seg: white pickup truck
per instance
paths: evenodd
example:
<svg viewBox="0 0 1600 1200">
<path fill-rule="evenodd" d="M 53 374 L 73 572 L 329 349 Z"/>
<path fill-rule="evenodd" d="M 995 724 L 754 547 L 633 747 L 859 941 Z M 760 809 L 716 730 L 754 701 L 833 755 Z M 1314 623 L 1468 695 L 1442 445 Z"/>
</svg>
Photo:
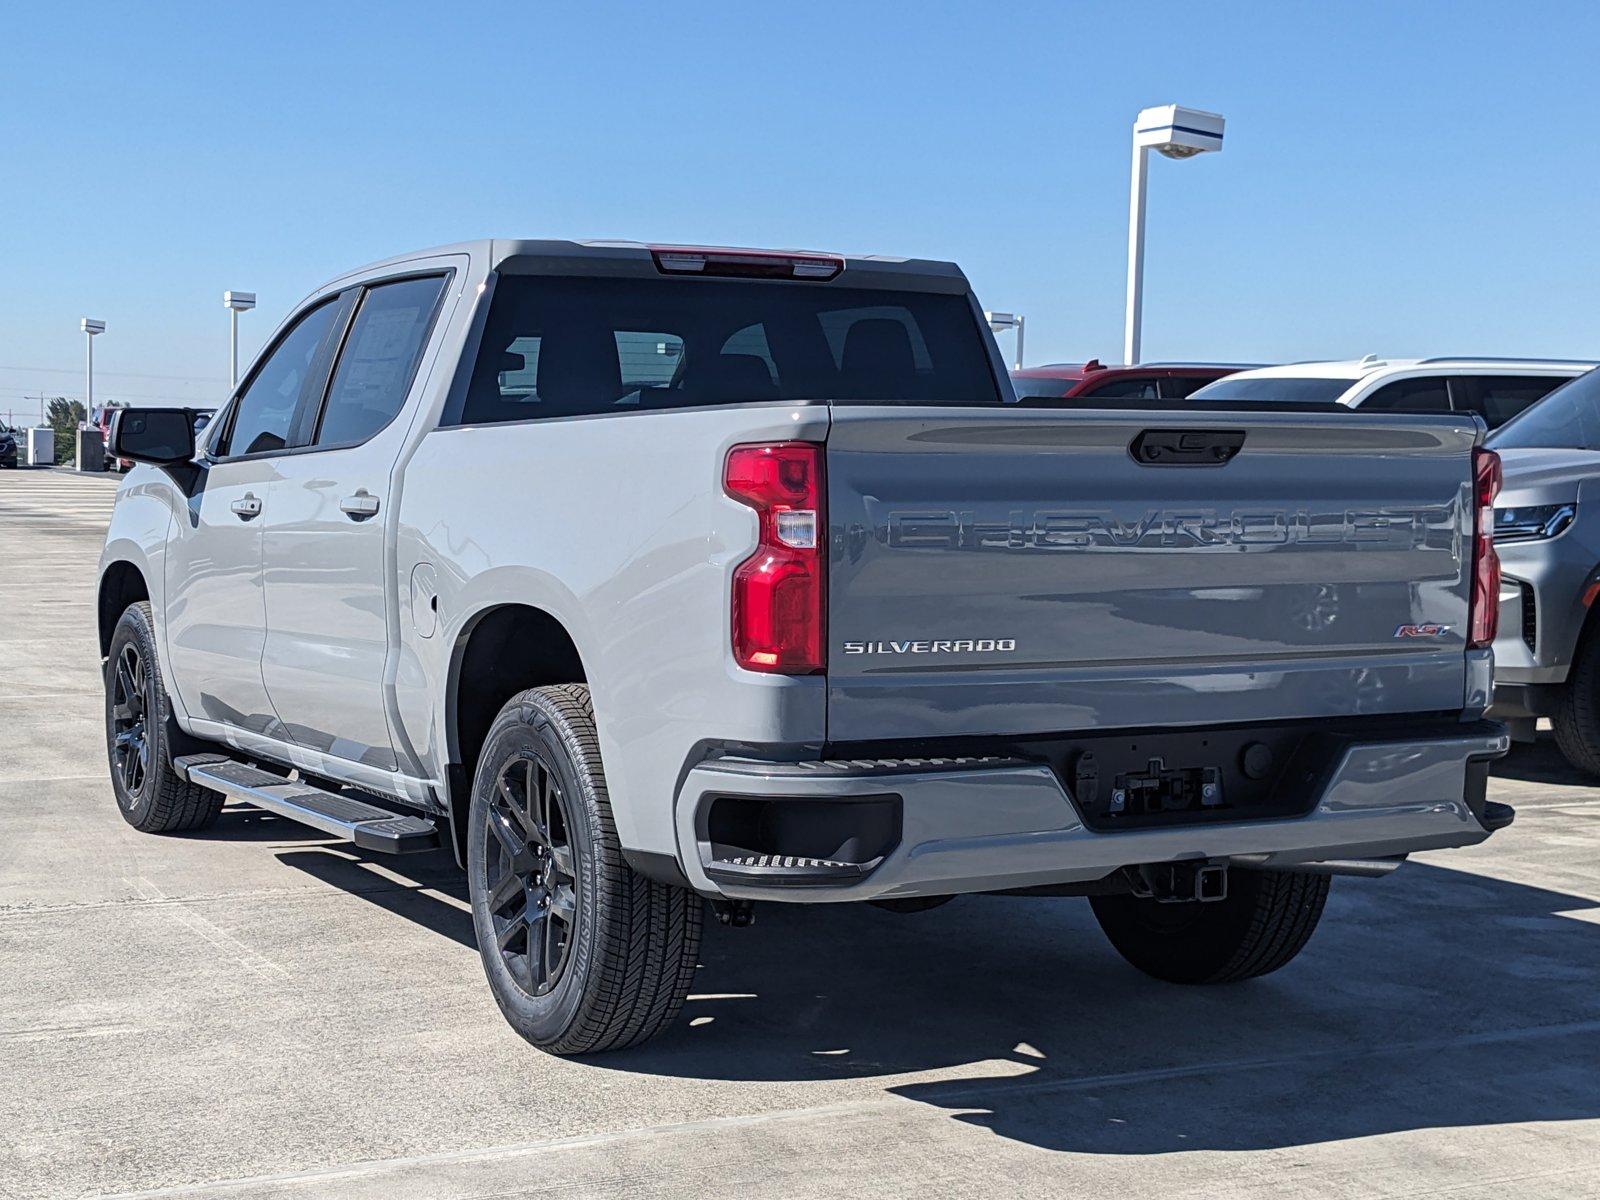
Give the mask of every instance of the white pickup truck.
<svg viewBox="0 0 1600 1200">
<path fill-rule="evenodd" d="M 520 1034 L 555 1053 L 584 1053 L 635 1044 L 670 1023 L 689 988 L 706 904 L 728 924 L 747 924 L 752 901 L 870 902 L 911 910 L 975 891 L 1087 896 L 1115 947 L 1152 976 L 1191 984 L 1241 979 L 1283 966 L 1311 936 L 1333 874 L 1385 875 L 1413 851 L 1479 843 L 1513 814 L 1484 795 L 1488 763 L 1508 748 L 1503 728 L 1485 721 L 1499 581 L 1488 519 L 1498 471 L 1475 417 L 1315 411 L 1055 411 L 1019 408 L 965 277 L 948 262 L 605 243 L 486 241 L 406 256 L 336 278 L 298 305 L 202 436 L 184 409 L 124 410 L 112 433 L 113 453 L 139 463 L 122 484 L 100 566 L 98 608 L 112 784 L 127 821 L 151 833 L 201 828 L 230 797 L 298 820 L 375 853 L 449 848 L 468 872 L 473 920 L 494 997 Z"/>
</svg>

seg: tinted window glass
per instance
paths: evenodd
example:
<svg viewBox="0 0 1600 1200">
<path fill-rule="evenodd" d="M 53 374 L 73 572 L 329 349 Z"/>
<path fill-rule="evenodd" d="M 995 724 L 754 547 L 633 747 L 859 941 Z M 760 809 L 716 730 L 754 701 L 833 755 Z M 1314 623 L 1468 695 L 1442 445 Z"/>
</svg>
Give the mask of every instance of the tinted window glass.
<svg viewBox="0 0 1600 1200">
<path fill-rule="evenodd" d="M 1412 412 L 1452 412 L 1447 382 L 1442 378 L 1418 378 L 1400 380 L 1380 387 L 1358 405 L 1360 409 Z"/>
<path fill-rule="evenodd" d="M 985 345 L 967 296 L 757 282 L 661 279 L 593 279 L 509 276 L 499 281 L 459 422 L 478 423 L 752 401 L 801 400 L 942 404 L 1001 403 Z"/>
<path fill-rule="evenodd" d="M 1115 398 L 1156 399 L 1158 395 L 1158 382 L 1153 378 L 1113 378 L 1098 386 L 1093 386 L 1079 394 L 1080 398 Z"/>
<path fill-rule="evenodd" d="M 1349 379 L 1282 377 L 1262 377 L 1243 379 L 1229 377 L 1213 382 L 1191 394 L 1194 401 L 1280 401 L 1314 403 L 1336 402 L 1356 381 Z"/>
<path fill-rule="evenodd" d="M 621 382 L 625 388 L 669 386 L 675 379 L 678 367 L 684 360 L 682 339 L 673 334 L 629 331 L 614 331 L 614 338 Z"/>
<path fill-rule="evenodd" d="M 1160 386 L 1161 396 L 1170 399 L 1185 399 L 1210 382 L 1205 377 L 1183 376 L 1174 376 L 1161 380 Z"/>
<path fill-rule="evenodd" d="M 1016 395 L 1019 399 L 1032 398 L 1061 398 L 1079 380 L 1056 377 L 1023 377 L 1011 376 Z"/>
<path fill-rule="evenodd" d="M 365 291 L 335 368 L 315 443 L 322 445 L 339 445 L 363 442 L 390 422 L 403 405 L 426 341 L 444 281 L 443 277 L 429 277 L 377 285 Z"/>
<path fill-rule="evenodd" d="M 1459 406 L 1480 414 L 1492 430 L 1517 415 L 1565 381 L 1561 378 L 1530 376 L 1484 376 L 1480 377 L 1457 377 L 1451 381 Z"/>
<path fill-rule="evenodd" d="M 512 339 L 501 356 L 501 369 L 497 372 L 498 390 L 504 398 L 533 397 L 537 389 L 537 378 L 540 338 L 536 336 L 523 336 Z"/>
<path fill-rule="evenodd" d="M 336 301 L 327 301 L 301 318 L 271 353 L 237 401 L 229 430 L 219 441 L 216 453 L 225 456 L 280 450 L 287 445 L 295 412 L 317 355 L 332 326 L 338 308 Z"/>
<path fill-rule="evenodd" d="M 1600 450 L 1600 371 L 1592 371 L 1555 390 L 1498 430 L 1487 443 L 1494 448 L 1567 448 Z"/>
</svg>

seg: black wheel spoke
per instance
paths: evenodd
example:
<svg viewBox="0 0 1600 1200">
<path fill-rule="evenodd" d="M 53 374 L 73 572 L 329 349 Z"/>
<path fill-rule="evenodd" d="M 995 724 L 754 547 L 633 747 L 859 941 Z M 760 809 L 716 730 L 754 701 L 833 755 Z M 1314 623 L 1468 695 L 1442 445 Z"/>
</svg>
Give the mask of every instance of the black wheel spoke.
<svg viewBox="0 0 1600 1200">
<path fill-rule="evenodd" d="M 508 973 L 533 995 L 545 995 L 560 982 L 576 935 L 578 921 L 577 856 L 569 839 L 564 797 L 556 775 L 541 754 L 524 752 L 504 763 L 486 810 L 491 841 L 486 906 L 497 933 L 498 948 Z M 500 914 L 514 908 L 518 915 L 509 921 Z"/>
<path fill-rule="evenodd" d="M 548 914 L 543 924 L 542 965 L 546 978 L 550 980 L 557 978 L 563 965 L 562 954 L 569 927 L 562 925 L 558 928 L 558 922 Z"/>
<path fill-rule="evenodd" d="M 146 689 L 154 683 L 154 677 L 147 674 L 143 657 L 134 644 L 123 646 L 116 660 L 111 683 L 111 754 L 113 773 L 131 799 L 142 787 L 148 773 L 151 753 L 147 731 L 147 717 L 154 706 L 153 698 L 146 695 Z"/>
<path fill-rule="evenodd" d="M 497 913 L 515 897 L 522 894 L 526 886 L 514 871 L 508 869 L 491 891 L 488 904 L 491 913 Z"/>
<path fill-rule="evenodd" d="M 550 896 L 550 913 L 558 920 L 569 927 L 573 924 L 576 913 L 576 890 L 570 885 L 562 884 L 552 888 Z"/>
<path fill-rule="evenodd" d="M 550 923 L 547 913 L 533 907 L 530 902 L 528 925 L 527 950 L 530 985 L 536 993 L 545 989 L 551 983 L 548 952 L 548 931 Z"/>
<path fill-rule="evenodd" d="M 130 732 L 129 740 L 123 750 L 122 763 L 122 775 L 124 786 L 131 792 L 138 791 L 138 776 L 141 759 L 141 747 L 136 737 Z"/>
<path fill-rule="evenodd" d="M 549 775 L 542 765 L 533 759 L 528 759 L 526 767 L 526 795 L 528 799 L 528 824 L 530 840 L 546 847 L 550 844 L 547 783 Z"/>
<path fill-rule="evenodd" d="M 575 877 L 574 860 L 571 848 L 565 844 L 550 846 L 550 855 L 555 872 L 558 877 L 570 880 Z"/>
<path fill-rule="evenodd" d="M 129 667 L 126 652 L 117 665 L 117 683 L 120 697 L 129 704 L 136 702 L 139 692 Z"/>
<path fill-rule="evenodd" d="M 510 816 L 497 805 L 490 805 L 488 814 L 489 829 L 505 850 L 510 859 L 510 871 L 516 875 L 524 875 L 533 867 L 533 856 L 521 833 Z"/>
<path fill-rule="evenodd" d="M 503 953 L 511 949 L 519 935 L 527 931 L 527 913 L 525 909 L 507 921 L 497 934 L 497 945 Z"/>
</svg>

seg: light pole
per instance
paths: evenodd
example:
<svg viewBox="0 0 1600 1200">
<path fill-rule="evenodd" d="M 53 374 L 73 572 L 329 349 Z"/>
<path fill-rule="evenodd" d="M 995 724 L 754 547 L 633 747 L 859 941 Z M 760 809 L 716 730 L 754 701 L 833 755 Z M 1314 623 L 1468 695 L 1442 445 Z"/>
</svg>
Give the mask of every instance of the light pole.
<svg viewBox="0 0 1600 1200">
<path fill-rule="evenodd" d="M 254 293 L 235 291 L 224 292 L 224 304 L 231 314 L 231 335 L 230 339 L 231 359 L 231 385 L 237 387 L 238 377 L 238 323 L 239 313 L 253 309 L 256 305 L 256 297 Z"/>
<path fill-rule="evenodd" d="M 1137 364 L 1140 356 L 1147 157 L 1152 148 L 1168 158 L 1183 159 L 1209 151 L 1219 151 L 1223 145 L 1224 118 L 1218 114 L 1172 105 L 1143 109 L 1134 122 L 1128 248 L 1127 298 L 1125 320 L 1124 362 L 1130 365 Z"/>
<path fill-rule="evenodd" d="M 1024 340 L 1024 324 L 1025 320 L 1024 315 L 1001 312 L 985 312 L 985 317 L 991 329 L 997 333 L 1007 329 L 1014 329 L 1016 334 L 1015 351 L 1015 369 L 1021 369 L 1023 364 Z"/>
<path fill-rule="evenodd" d="M 80 328 L 86 335 L 87 352 L 86 363 L 86 398 L 85 413 L 86 419 L 92 418 L 93 408 L 93 343 L 94 337 L 104 332 L 107 326 L 104 321 L 85 317 L 80 320 Z"/>
</svg>

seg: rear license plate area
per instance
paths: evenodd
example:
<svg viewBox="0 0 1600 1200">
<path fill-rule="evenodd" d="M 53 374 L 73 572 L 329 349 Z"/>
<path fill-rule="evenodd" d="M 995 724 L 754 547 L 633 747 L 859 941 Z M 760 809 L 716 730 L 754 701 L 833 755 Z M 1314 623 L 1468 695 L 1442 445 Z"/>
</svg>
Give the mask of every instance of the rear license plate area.
<svg viewBox="0 0 1600 1200">
<path fill-rule="evenodd" d="M 1199 733 L 1144 733 L 1083 739 L 1061 749 L 1057 769 L 1085 823 L 1094 830 L 1109 830 L 1299 815 L 1307 811 L 1321 792 L 1321 782 L 1334 759 L 1334 740 L 1301 727 L 1271 729 L 1214 729 Z"/>
</svg>

